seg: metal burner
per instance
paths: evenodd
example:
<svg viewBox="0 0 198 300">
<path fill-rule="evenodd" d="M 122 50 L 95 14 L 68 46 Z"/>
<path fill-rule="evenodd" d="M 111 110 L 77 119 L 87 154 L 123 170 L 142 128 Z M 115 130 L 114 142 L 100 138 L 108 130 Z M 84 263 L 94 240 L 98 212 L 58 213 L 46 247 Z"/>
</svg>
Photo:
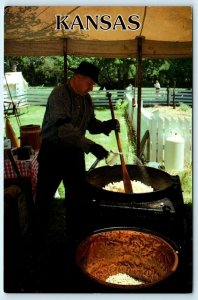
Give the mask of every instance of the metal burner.
<svg viewBox="0 0 198 300">
<path fill-rule="evenodd" d="M 92 231 L 110 227 L 122 226 L 135 227 L 151 230 L 167 235 L 172 238 L 182 241 L 183 237 L 183 209 L 184 205 L 183 198 L 179 176 L 172 176 L 161 170 L 149 167 L 145 167 L 133 165 L 127 167 L 131 180 L 138 180 L 154 188 L 153 192 L 137 194 L 130 194 L 107 191 L 101 188 L 109 183 L 122 180 L 122 173 L 119 165 L 112 167 L 100 167 L 90 172 L 87 177 L 87 187 L 86 206 L 82 224 L 84 229 L 84 236 Z M 81 227 L 81 233 L 83 230 Z"/>
<path fill-rule="evenodd" d="M 112 207 L 120 209 L 124 209 L 131 210 L 131 209 L 136 210 L 141 210 L 147 212 L 147 211 L 151 211 L 161 213 L 166 213 L 168 212 L 175 215 L 176 211 L 170 199 L 166 198 L 160 200 L 147 202 L 138 203 L 134 203 L 128 204 L 119 202 L 115 204 L 116 203 L 109 203 L 105 201 L 101 201 L 101 202 L 100 206 L 104 208 Z"/>
</svg>

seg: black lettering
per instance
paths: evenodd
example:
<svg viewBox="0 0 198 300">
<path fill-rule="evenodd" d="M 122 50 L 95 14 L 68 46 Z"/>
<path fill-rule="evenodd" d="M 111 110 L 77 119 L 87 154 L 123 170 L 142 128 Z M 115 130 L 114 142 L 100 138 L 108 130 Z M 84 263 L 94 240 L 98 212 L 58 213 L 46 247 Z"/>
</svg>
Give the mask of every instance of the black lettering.
<svg viewBox="0 0 198 300">
<path fill-rule="evenodd" d="M 128 24 L 128 28 L 131 30 L 138 30 L 139 29 L 141 25 L 139 21 L 134 20 L 133 18 L 140 19 L 139 15 L 133 15 L 129 16 L 128 20 L 132 25 L 133 23 L 133 27 L 130 27 Z"/>
<path fill-rule="evenodd" d="M 78 26 L 79 28 L 79 29 L 83 30 L 84 29 L 83 24 L 79 15 L 76 15 L 70 27 L 70 30 L 73 30 L 74 28 L 74 26 Z"/>
<path fill-rule="evenodd" d="M 111 22 L 107 20 L 106 19 L 106 18 L 109 19 L 112 17 L 109 15 L 104 15 L 102 16 L 101 17 L 100 21 L 101 19 L 101 23 L 105 24 L 108 26 L 106 28 L 101 25 L 100 26 L 101 29 L 104 30 L 109 30 L 111 27 Z"/>
<path fill-rule="evenodd" d="M 55 30 L 74 30 L 76 25 L 80 30 L 88 30 L 92 27 L 96 30 L 100 29 L 103 30 L 107 30 L 111 29 L 115 30 L 120 27 L 123 31 L 128 29 L 133 30 L 138 30 L 141 26 L 141 24 L 139 20 L 141 16 L 133 14 L 128 17 L 128 24 L 126 24 L 124 19 L 123 19 L 121 15 L 118 15 L 115 20 L 113 24 L 111 20 L 111 15 L 106 14 L 101 16 L 97 15 L 96 14 L 95 18 L 89 15 L 86 16 L 86 27 L 84 27 L 84 25 L 79 15 L 76 15 L 73 20 L 73 22 L 68 22 L 69 15 L 57 15 L 55 16 L 56 20 L 56 25 Z M 99 20 L 100 22 L 100 28 L 99 25 Z"/>
<path fill-rule="evenodd" d="M 113 30 L 115 30 L 117 26 L 121 26 L 122 28 L 122 30 L 126 30 L 126 26 L 122 18 L 122 16 L 118 15 L 116 20 L 115 21 L 113 28 Z"/>
<path fill-rule="evenodd" d="M 96 20 L 94 21 L 92 17 L 88 15 L 87 17 L 86 15 L 86 30 L 89 30 L 90 29 L 89 24 L 90 22 L 97 31 L 98 28 L 98 15 L 96 16 Z"/>
<path fill-rule="evenodd" d="M 60 27 L 64 26 L 63 27 L 64 30 L 68 30 L 69 28 L 66 22 L 65 21 L 68 17 L 68 15 L 65 16 L 64 19 L 61 19 L 61 17 L 63 16 L 59 15 L 54 16 L 56 17 L 56 26 L 55 30 L 59 30 L 63 28 Z"/>
</svg>

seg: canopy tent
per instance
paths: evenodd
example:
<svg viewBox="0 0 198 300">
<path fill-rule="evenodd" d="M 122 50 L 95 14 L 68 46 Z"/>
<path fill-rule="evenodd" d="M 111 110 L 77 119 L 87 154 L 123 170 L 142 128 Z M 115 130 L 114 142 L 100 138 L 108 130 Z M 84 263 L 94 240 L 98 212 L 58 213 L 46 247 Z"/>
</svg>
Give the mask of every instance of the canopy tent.
<svg viewBox="0 0 198 300">
<path fill-rule="evenodd" d="M 8 56 L 39 56 L 72 55 L 86 57 L 114 57 L 121 58 L 134 57 L 138 59 L 138 103 L 137 146 L 137 156 L 140 156 L 141 107 L 141 81 L 142 75 L 141 64 L 142 58 L 183 58 L 192 56 L 192 7 L 188 6 L 124 6 L 122 7 L 114 6 L 19 6 L 5 7 L 5 42 L 4 53 Z"/>
<path fill-rule="evenodd" d="M 5 8 L 5 55 L 16 56 L 41 56 L 62 55 L 66 47 L 67 54 L 79 56 L 122 57 L 137 57 L 137 37 L 144 37 L 142 44 L 142 57 L 156 58 L 169 57 L 188 57 L 192 55 L 192 8 L 189 6 L 154 6 L 147 7 L 141 6 L 120 7 L 116 6 L 67 6 L 63 7 L 59 6 L 14 6 Z M 65 21 L 68 29 L 62 25 L 60 29 L 56 29 L 57 25 L 57 15 L 61 16 L 62 21 L 66 15 L 69 16 Z M 94 27 L 93 23 L 89 22 L 89 27 L 86 28 L 87 20 L 87 16 L 90 16 L 97 26 Z M 129 23 L 129 15 L 132 19 L 140 24 L 139 29 L 136 24 Z M 107 21 L 111 24 L 111 28 L 108 28 Z M 106 19 L 106 23 L 101 21 Z M 116 22 L 115 30 L 113 28 Z M 80 16 L 80 20 L 76 16 Z"/>
</svg>

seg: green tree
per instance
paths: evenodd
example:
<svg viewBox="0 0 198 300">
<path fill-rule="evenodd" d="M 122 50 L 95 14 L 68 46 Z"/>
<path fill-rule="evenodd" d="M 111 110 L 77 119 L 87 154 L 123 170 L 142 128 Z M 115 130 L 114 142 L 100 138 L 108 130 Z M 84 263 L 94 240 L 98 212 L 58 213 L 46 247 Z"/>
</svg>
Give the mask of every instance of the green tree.
<svg viewBox="0 0 198 300">
<path fill-rule="evenodd" d="M 185 59 L 173 59 L 168 61 L 170 65 L 167 75 L 168 80 L 170 80 L 170 83 L 173 87 L 173 82 L 175 79 L 177 87 L 182 87 L 191 88 L 192 86 L 192 60 L 191 58 L 187 58 Z"/>
<path fill-rule="evenodd" d="M 152 86 L 152 88 L 154 83 L 157 79 L 160 81 L 161 85 L 164 85 L 166 81 L 166 73 L 169 68 L 169 64 L 166 60 L 160 59 L 143 59 L 142 66 L 143 73 L 143 77 L 142 82 L 143 80 L 143 86 Z"/>
<path fill-rule="evenodd" d="M 124 89 L 128 85 L 130 81 L 134 81 L 135 80 L 136 68 L 136 60 L 132 58 L 123 59 L 113 58 L 100 58 L 95 60 L 96 65 L 101 68 L 100 77 L 100 82 L 101 86 L 103 86 L 108 89 L 113 89 L 115 88 L 120 89 Z"/>
<path fill-rule="evenodd" d="M 160 82 L 161 86 L 166 86 L 168 81 L 170 82 L 170 86 L 174 87 L 173 86 L 173 82 L 176 80 L 177 83 L 177 87 L 192 87 L 192 59 L 190 58 L 185 58 L 181 59 L 144 59 L 142 64 L 143 66 L 143 86 L 152 86 L 157 78 Z"/>
<path fill-rule="evenodd" d="M 45 86 L 51 86 L 56 85 L 64 81 L 64 58 L 61 56 L 57 56 L 53 57 L 45 57 L 42 62 L 42 63 L 37 66 L 36 71 L 38 78 L 40 78 Z"/>
<path fill-rule="evenodd" d="M 27 82 L 32 86 L 42 85 L 49 86 L 53 86 L 58 84 L 64 82 L 64 60 L 63 56 L 56 56 L 46 57 L 40 56 L 42 57 L 5 57 L 4 71 L 7 72 L 12 71 L 12 67 L 15 63 L 17 66 L 17 71 L 21 71 Z M 101 87 L 106 87 L 106 89 L 124 89 L 130 83 L 137 85 L 137 60 L 134 58 L 127 58 L 123 59 L 115 58 L 98 58 L 90 57 L 88 58 L 78 57 L 67 55 L 67 62 L 68 70 L 67 74 L 69 79 L 73 75 L 72 71 L 68 68 L 76 68 L 80 62 L 84 60 L 96 64 L 101 70 L 99 79 Z M 143 59 L 142 64 L 142 86 L 152 86 L 157 78 L 160 82 L 161 86 L 166 86 L 168 79 L 172 87 L 175 79 L 177 83 L 177 87 L 192 87 L 192 59 L 187 59 Z"/>
</svg>

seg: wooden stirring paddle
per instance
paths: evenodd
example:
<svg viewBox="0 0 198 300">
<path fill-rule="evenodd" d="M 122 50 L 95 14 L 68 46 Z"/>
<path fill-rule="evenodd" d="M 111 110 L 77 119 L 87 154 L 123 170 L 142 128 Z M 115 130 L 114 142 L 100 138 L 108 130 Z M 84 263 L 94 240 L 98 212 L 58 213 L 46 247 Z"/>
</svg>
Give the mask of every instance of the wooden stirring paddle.
<svg viewBox="0 0 198 300">
<path fill-rule="evenodd" d="M 133 193 L 132 185 L 130 179 L 126 166 L 123 154 L 121 154 L 120 157 L 122 170 L 123 178 L 124 187 L 125 193 Z M 111 99 L 112 95 L 111 93 L 107 93 L 108 98 L 109 102 L 110 110 L 111 110 L 111 114 L 113 121 L 115 118 L 114 111 Z M 117 142 L 118 149 L 120 153 L 123 153 L 120 139 L 118 131 L 115 130 L 115 134 Z"/>
</svg>

